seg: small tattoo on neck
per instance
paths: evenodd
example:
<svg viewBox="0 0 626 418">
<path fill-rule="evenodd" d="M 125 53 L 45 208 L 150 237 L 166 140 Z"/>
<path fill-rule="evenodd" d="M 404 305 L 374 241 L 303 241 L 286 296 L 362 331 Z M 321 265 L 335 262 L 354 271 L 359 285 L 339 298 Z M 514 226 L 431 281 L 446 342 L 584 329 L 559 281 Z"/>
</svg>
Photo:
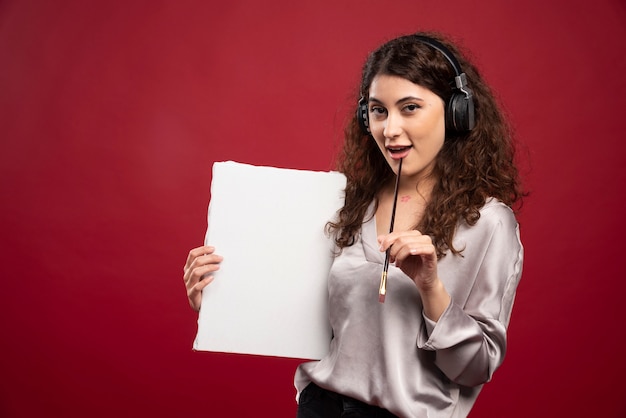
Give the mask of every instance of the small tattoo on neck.
<svg viewBox="0 0 626 418">
<path fill-rule="evenodd" d="M 403 202 L 407 202 L 412 198 L 408 195 L 404 195 L 400 197 L 400 201 Z"/>
</svg>

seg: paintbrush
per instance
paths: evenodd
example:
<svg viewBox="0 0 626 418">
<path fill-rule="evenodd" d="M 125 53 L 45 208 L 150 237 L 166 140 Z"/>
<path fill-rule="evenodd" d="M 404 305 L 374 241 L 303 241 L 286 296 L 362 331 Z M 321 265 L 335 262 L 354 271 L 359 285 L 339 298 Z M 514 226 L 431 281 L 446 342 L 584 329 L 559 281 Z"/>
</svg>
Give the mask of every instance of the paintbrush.
<svg viewBox="0 0 626 418">
<path fill-rule="evenodd" d="M 390 250 L 390 246 L 386 251 L 386 252 L 381 279 L 379 287 L 379 302 L 384 303 L 386 294 L 387 280 L 388 269 L 389 267 Z M 391 218 L 390 222 L 389 233 L 393 232 L 397 201 L 398 197 L 398 191 L 402 165 L 402 159 L 400 159 L 399 163 L 397 176 L 395 185 L 394 198 L 393 202 Z"/>
</svg>

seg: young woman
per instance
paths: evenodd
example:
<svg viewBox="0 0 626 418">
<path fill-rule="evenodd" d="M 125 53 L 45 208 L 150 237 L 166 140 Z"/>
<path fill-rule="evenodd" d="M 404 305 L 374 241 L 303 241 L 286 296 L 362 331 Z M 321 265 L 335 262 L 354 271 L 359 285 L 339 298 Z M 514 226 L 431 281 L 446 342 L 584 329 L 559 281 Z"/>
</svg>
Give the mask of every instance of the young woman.
<svg viewBox="0 0 626 418">
<path fill-rule="evenodd" d="M 523 250 L 513 209 L 522 198 L 514 160 L 514 148 L 510 130 L 489 89 L 475 67 L 460 54 L 456 47 L 439 35 L 422 33 L 395 38 L 372 52 L 364 66 L 356 115 L 347 127 L 339 169 L 347 178 L 344 207 L 328 226 L 338 249 L 329 277 L 330 319 L 333 335 L 328 356 L 318 361 L 301 364 L 295 375 L 299 417 L 466 417 L 482 388 L 502 362 L 506 347 L 506 332 L 522 268 Z M 202 289 L 209 284 L 222 259 L 208 246 L 192 249 L 185 265 L 184 278 L 191 307 L 199 309 Z M 381 275 L 387 252 L 390 262 L 384 303 L 378 303 Z M 394 232 L 388 233 L 395 206 Z"/>
</svg>

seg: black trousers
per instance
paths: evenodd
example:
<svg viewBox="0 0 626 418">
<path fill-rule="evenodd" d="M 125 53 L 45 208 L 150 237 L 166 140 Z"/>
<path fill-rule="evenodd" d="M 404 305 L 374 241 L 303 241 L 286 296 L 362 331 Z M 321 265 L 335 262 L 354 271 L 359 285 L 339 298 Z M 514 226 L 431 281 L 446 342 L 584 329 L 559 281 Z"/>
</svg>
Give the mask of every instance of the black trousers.
<svg viewBox="0 0 626 418">
<path fill-rule="evenodd" d="M 398 418 L 385 409 L 367 404 L 357 400 L 322 388 L 312 383 L 310 383 L 300 394 L 297 414 L 297 418 Z"/>
</svg>

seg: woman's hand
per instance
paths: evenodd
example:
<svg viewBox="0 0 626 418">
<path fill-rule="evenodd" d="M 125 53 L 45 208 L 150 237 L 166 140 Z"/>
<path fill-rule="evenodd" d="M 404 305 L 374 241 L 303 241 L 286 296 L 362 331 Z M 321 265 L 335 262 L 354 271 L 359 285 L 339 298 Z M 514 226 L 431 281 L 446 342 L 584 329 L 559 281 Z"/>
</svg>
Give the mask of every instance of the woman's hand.
<svg viewBox="0 0 626 418">
<path fill-rule="evenodd" d="M 395 232 L 377 237 L 382 252 L 390 250 L 390 262 L 393 263 L 414 281 L 421 295 L 424 308 L 424 314 L 433 321 L 437 321 L 450 303 L 450 297 L 438 276 L 437 267 L 437 256 L 436 249 L 429 235 L 422 235 L 419 231 L 414 230 L 410 231 Z"/>
<path fill-rule="evenodd" d="M 202 299 L 202 291 L 206 286 L 212 282 L 214 278 L 211 274 L 219 269 L 219 264 L 224 258 L 214 253 L 215 248 L 211 246 L 202 246 L 192 249 L 189 253 L 184 269 L 183 281 L 184 280 L 190 305 L 195 311 L 199 311 Z"/>
<path fill-rule="evenodd" d="M 394 264 L 399 268 L 413 280 L 420 291 L 426 291 L 434 285 L 438 281 L 437 272 L 437 259 L 436 250 L 429 235 L 422 235 L 419 231 L 413 230 L 412 231 L 396 232 L 379 236 L 378 239 L 380 246 L 380 250 L 384 252 L 389 248 L 390 250 L 390 262 Z"/>
</svg>

